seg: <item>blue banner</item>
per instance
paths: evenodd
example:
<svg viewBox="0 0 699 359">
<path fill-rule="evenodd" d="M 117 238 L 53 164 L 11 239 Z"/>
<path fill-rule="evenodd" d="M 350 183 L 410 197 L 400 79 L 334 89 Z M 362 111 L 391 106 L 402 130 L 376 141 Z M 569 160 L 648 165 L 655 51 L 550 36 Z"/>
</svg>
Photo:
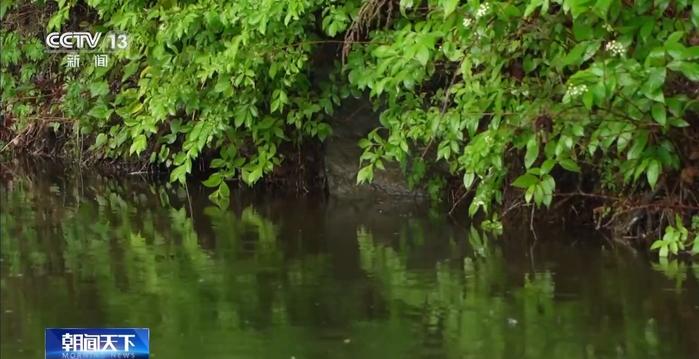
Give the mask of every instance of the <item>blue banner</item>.
<svg viewBox="0 0 699 359">
<path fill-rule="evenodd" d="M 45 333 L 45 359 L 149 359 L 149 329 L 145 328 L 46 328 Z"/>
</svg>

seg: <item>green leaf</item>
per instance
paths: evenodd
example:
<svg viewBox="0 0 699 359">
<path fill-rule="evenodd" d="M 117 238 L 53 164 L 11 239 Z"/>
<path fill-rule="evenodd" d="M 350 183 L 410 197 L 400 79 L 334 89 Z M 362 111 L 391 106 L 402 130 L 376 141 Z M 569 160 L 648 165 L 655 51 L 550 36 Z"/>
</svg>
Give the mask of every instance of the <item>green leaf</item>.
<svg viewBox="0 0 699 359">
<path fill-rule="evenodd" d="M 669 124 L 674 127 L 680 127 L 678 128 L 688 127 L 689 125 L 690 124 L 683 119 L 678 117 L 671 117 L 669 121 Z"/>
<path fill-rule="evenodd" d="M 539 153 L 539 145 L 537 140 L 536 135 L 532 135 L 529 140 L 526 147 L 525 162 L 525 167 L 529 169 L 538 157 Z"/>
<path fill-rule="evenodd" d="M 541 182 L 541 185 L 544 190 L 544 192 L 548 194 L 552 194 L 555 188 L 556 184 L 554 178 L 550 175 L 546 175 Z"/>
<path fill-rule="evenodd" d="M 104 103 L 100 103 L 92 108 L 88 113 L 89 116 L 102 120 L 106 120 L 110 117 L 113 112 L 113 110 L 109 109 Z"/>
<path fill-rule="evenodd" d="M 571 159 L 567 158 L 559 161 L 559 164 L 565 169 L 572 172 L 577 172 L 578 174 L 581 170 L 577 163 Z"/>
<path fill-rule="evenodd" d="M 641 17 L 642 20 L 639 32 L 638 31 L 641 42 L 646 42 L 653 31 L 656 25 L 656 19 L 652 17 L 646 16 L 645 17 Z"/>
<path fill-rule="evenodd" d="M 591 86 L 590 87 L 590 91 L 588 92 L 591 92 L 595 103 L 599 106 L 600 106 L 605 103 L 606 98 L 606 94 L 607 88 L 604 83 L 605 82 L 601 81 Z"/>
<path fill-rule="evenodd" d="M 588 42 L 581 42 L 574 47 L 562 60 L 562 65 L 565 66 L 573 64 L 577 65 L 583 62 L 583 55 L 588 46 Z"/>
<path fill-rule="evenodd" d="M 220 173 L 217 172 L 210 175 L 208 179 L 202 182 L 203 185 L 207 187 L 211 188 L 219 186 L 222 182 L 222 178 Z"/>
<path fill-rule="evenodd" d="M 535 190 L 534 191 L 534 200 L 537 205 L 540 205 L 544 201 L 545 193 L 541 184 L 534 186 Z"/>
<path fill-rule="evenodd" d="M 525 193 L 525 201 L 528 203 L 530 203 L 533 196 L 537 187 L 538 186 L 532 185 L 534 186 L 530 186 Z"/>
<path fill-rule="evenodd" d="M 647 174 L 647 180 L 649 184 L 652 188 L 654 188 L 657 182 L 657 181 L 662 169 L 662 167 L 659 161 L 655 159 L 654 159 L 649 162 L 646 174 Z"/>
<path fill-rule="evenodd" d="M 539 183 L 539 178 L 528 173 L 527 173 L 518 177 L 511 185 L 515 187 L 524 189 L 527 188 L 531 187 Z"/>
<path fill-rule="evenodd" d="M 647 79 L 641 87 L 640 92 L 647 97 L 655 101 L 660 102 L 664 102 L 664 98 L 662 88 L 665 82 L 666 72 L 665 68 L 653 68 L 649 70 L 647 75 Z"/>
<path fill-rule="evenodd" d="M 579 41 L 586 40 L 593 38 L 593 31 L 592 26 L 588 24 L 582 19 L 576 19 L 573 24 L 573 31 L 575 39 Z"/>
<path fill-rule="evenodd" d="M 627 154 L 627 159 L 629 160 L 638 159 L 645 148 L 647 144 L 648 140 L 648 131 L 640 131 L 635 135 L 635 140 L 632 146 L 629 150 Z"/>
<path fill-rule="evenodd" d="M 541 174 L 548 174 L 556 163 L 556 161 L 552 159 L 546 159 L 542 164 L 540 168 Z"/>
<path fill-rule="evenodd" d="M 681 41 L 685 34 L 683 31 L 675 31 L 666 38 L 665 44 L 666 46 L 670 44 L 677 43 Z M 665 4 L 666 6 L 669 2 L 670 1 L 665 0 Z M 658 2 L 658 0 L 655 1 Z"/>
<path fill-rule="evenodd" d="M 674 42 L 670 43 L 666 43 L 664 48 L 671 57 L 676 60 L 684 60 L 686 48 L 682 44 Z"/>
<path fill-rule="evenodd" d="M 395 54 L 394 50 L 390 47 L 386 45 L 381 45 L 374 49 L 371 53 L 374 57 L 381 58 L 383 58 L 395 55 Z"/>
<path fill-rule="evenodd" d="M 90 83 L 89 88 L 92 97 L 102 96 L 108 94 L 109 92 L 109 87 L 106 81 L 99 81 L 101 82 L 96 82 Z"/>
<path fill-rule="evenodd" d="M 664 126 L 665 126 L 667 122 L 665 105 L 664 104 L 655 102 L 652 106 L 652 116 L 655 121 L 660 124 Z"/>
<path fill-rule="evenodd" d="M 466 189 L 470 188 L 473 183 L 475 179 L 475 173 L 470 171 L 467 171 L 464 175 L 463 180 L 464 188 L 466 188 Z"/>
<path fill-rule="evenodd" d="M 62 24 L 67 20 L 69 16 L 70 6 L 61 6 L 59 10 L 50 18 L 47 24 L 47 31 L 50 32 L 53 30 L 60 30 Z"/>
<path fill-rule="evenodd" d="M 357 175 L 357 184 L 368 183 L 372 181 L 373 179 L 373 168 L 371 165 L 367 165 L 360 170 Z"/>
<path fill-rule="evenodd" d="M 591 110 L 593 105 L 594 95 L 591 91 L 588 91 L 583 94 L 582 99 L 584 105 L 586 109 Z"/>
<path fill-rule="evenodd" d="M 220 196 L 225 198 L 229 197 L 230 193 L 230 192 L 229 188 L 225 181 L 221 181 L 220 185 L 218 190 L 220 194 Z"/>
<path fill-rule="evenodd" d="M 442 5 L 444 9 L 444 18 L 448 17 L 450 14 L 454 12 L 459 2 L 459 0 L 442 0 Z"/>
<path fill-rule="evenodd" d="M 141 134 L 134 138 L 134 139 L 129 151 L 129 154 L 133 154 L 135 152 L 138 156 L 146 147 L 147 140 L 145 135 Z"/>
<path fill-rule="evenodd" d="M 551 192 L 545 192 L 543 198 L 543 202 L 546 207 L 550 207 L 551 201 L 552 203 L 553 196 Z"/>
<path fill-rule="evenodd" d="M 139 61 L 131 61 L 130 63 L 125 66 L 124 65 L 123 73 L 121 81 L 123 82 L 133 75 L 138 69 L 139 65 Z"/>
<path fill-rule="evenodd" d="M 426 66 L 429 59 L 429 50 L 428 48 L 424 46 L 420 46 L 418 49 L 416 55 L 415 53 L 415 58 L 419 61 L 422 66 Z"/>
<path fill-rule="evenodd" d="M 256 183 L 262 176 L 263 172 L 261 166 L 257 165 L 249 171 L 244 171 L 243 174 L 243 179 L 248 185 L 252 185 Z"/>
<path fill-rule="evenodd" d="M 188 166 L 185 164 L 178 166 L 170 173 L 170 182 L 174 182 L 176 181 L 181 183 L 184 184 L 186 180 L 186 175 L 189 171 Z"/>
<path fill-rule="evenodd" d="M 654 241 L 650 248 L 652 250 L 656 250 L 660 248 L 664 245 L 664 241 L 660 239 L 658 239 Z"/>
<path fill-rule="evenodd" d="M 678 254 L 679 250 L 679 246 L 677 240 L 675 239 L 674 241 L 669 244 L 670 250 L 672 254 Z"/>
<path fill-rule="evenodd" d="M 597 51 L 601 45 L 601 43 L 598 39 L 597 41 L 585 41 L 581 42 L 574 47 L 562 60 L 562 66 L 573 65 L 579 65 L 591 58 Z"/>
<path fill-rule="evenodd" d="M 525 18 L 529 16 L 531 14 L 538 8 L 542 5 L 544 0 L 530 0 L 524 12 L 524 16 Z"/>
<path fill-rule="evenodd" d="M 664 47 L 657 46 L 650 50 L 644 61 L 644 65 L 646 68 L 655 67 L 661 67 L 665 66 L 666 51 L 665 51 Z"/>
<path fill-rule="evenodd" d="M 691 80 L 696 82 L 699 81 L 699 63 L 694 62 L 676 61 L 672 61 L 667 67 L 672 70 L 677 72 L 681 72 L 684 76 Z"/>
<path fill-rule="evenodd" d="M 602 18 L 605 19 L 607 18 L 607 14 L 609 10 L 612 0 L 596 0 L 594 7 L 595 13 Z"/>
<path fill-rule="evenodd" d="M 107 141 L 108 139 L 106 134 L 104 133 L 99 133 L 96 138 L 94 146 L 95 148 L 103 146 Z"/>
</svg>

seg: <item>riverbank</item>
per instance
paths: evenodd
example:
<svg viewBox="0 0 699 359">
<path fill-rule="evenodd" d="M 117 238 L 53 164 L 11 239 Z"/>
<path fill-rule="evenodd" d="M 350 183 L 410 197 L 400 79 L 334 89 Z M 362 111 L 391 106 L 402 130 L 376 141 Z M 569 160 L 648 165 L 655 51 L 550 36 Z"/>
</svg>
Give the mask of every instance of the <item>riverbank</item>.
<svg viewBox="0 0 699 359">
<path fill-rule="evenodd" d="M 2 150 L 68 158 L 84 167 L 111 166 L 121 173 L 166 173 L 169 181 L 186 187 L 194 179 L 210 188 L 209 200 L 224 209 L 230 201 L 232 186 L 274 186 L 298 192 L 327 192 L 332 196 L 385 197 L 422 196 L 444 205 L 443 215 L 464 211 L 463 220 L 477 220 L 498 228 L 504 217 L 519 210 L 535 221 L 548 215 L 610 231 L 613 238 L 650 248 L 663 258 L 699 253 L 699 30 L 699 12 L 694 4 L 680 2 L 655 6 L 635 2 L 596 7 L 549 6 L 536 2 L 475 2 L 441 1 L 415 7 L 413 2 L 320 0 L 312 2 L 191 2 L 129 6 L 119 3 L 13 1 L 2 9 L 2 129 Z M 71 49 L 70 55 L 46 50 L 45 32 L 65 29 L 125 34 L 124 46 L 104 46 L 110 61 L 91 61 L 94 54 Z"/>
</svg>

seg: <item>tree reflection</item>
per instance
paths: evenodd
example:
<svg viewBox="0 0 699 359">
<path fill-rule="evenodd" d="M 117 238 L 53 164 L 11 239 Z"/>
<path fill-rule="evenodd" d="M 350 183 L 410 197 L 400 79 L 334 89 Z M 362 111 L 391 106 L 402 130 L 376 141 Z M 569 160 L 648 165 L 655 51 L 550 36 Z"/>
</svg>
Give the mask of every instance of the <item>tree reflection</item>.
<svg viewBox="0 0 699 359">
<path fill-rule="evenodd" d="M 599 263 L 586 265 L 590 272 L 566 274 L 547 264 L 538 269 L 504 251 L 503 246 L 477 229 L 437 232 L 421 217 L 368 221 L 340 216 L 345 228 L 329 219 L 309 217 L 311 233 L 323 230 L 321 249 L 309 250 L 312 237 L 296 223 L 283 220 L 295 213 L 283 213 L 276 218 L 258 206 L 242 203 L 227 209 L 200 205 L 180 190 L 147 182 L 123 182 L 94 176 L 87 178 L 30 179 L 18 177 L 3 185 L 0 221 L 3 310 L 0 353 L 4 357 L 21 359 L 41 356 L 44 327 L 150 327 L 152 332 L 152 346 L 160 358 L 284 357 L 309 358 L 399 358 L 422 357 L 471 358 L 596 358 L 608 357 L 662 358 L 690 356 L 697 321 L 683 321 L 684 331 L 673 330 L 673 324 L 693 314 L 691 297 L 678 290 L 668 294 L 660 291 L 655 278 L 653 296 L 647 296 L 649 283 L 636 267 L 609 261 L 602 253 Z M 671 276 L 684 273 L 676 288 L 689 281 L 688 268 L 669 265 L 658 269 Z M 341 240 L 346 233 L 351 243 L 346 247 Z"/>
<path fill-rule="evenodd" d="M 361 267 L 373 281 L 379 282 L 382 293 L 390 303 L 391 317 L 420 312 L 417 317 L 421 330 L 412 333 L 416 340 L 438 347 L 448 358 L 585 358 L 614 356 L 629 357 L 674 357 L 679 355 L 671 345 L 661 346 L 656 321 L 652 318 L 644 319 L 642 303 L 630 297 L 616 297 L 608 302 L 607 293 L 584 293 L 574 300 L 557 299 L 553 272 L 549 270 L 524 273 L 519 284 L 504 271 L 508 267 L 498 247 L 483 247 L 481 238 L 469 241 L 473 246 L 473 255 L 465 257 L 461 264 L 450 261 L 439 261 L 428 279 L 418 275 L 407 268 L 407 261 L 414 253 L 403 253 L 405 249 L 381 244 L 363 227 L 357 233 Z M 616 305 L 615 301 L 625 304 L 621 322 L 592 322 L 590 313 L 585 311 L 595 305 Z M 628 296 L 632 291 L 614 290 L 613 295 L 623 294 Z M 669 344 L 673 339 L 663 338 Z M 622 282 L 617 282 L 616 286 L 623 286 Z"/>
</svg>

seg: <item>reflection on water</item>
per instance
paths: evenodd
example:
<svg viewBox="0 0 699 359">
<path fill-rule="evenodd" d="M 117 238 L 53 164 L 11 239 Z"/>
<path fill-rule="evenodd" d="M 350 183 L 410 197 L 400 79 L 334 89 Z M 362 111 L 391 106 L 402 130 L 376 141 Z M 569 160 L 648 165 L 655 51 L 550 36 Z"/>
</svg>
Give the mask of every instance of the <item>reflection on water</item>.
<svg viewBox="0 0 699 359">
<path fill-rule="evenodd" d="M 655 270 L 645 259 L 627 252 L 601 249 L 590 234 L 552 231 L 530 251 L 524 230 L 509 230 L 494 244 L 473 250 L 473 234 L 414 206 L 281 198 L 271 194 L 237 194 L 228 210 L 210 206 L 202 189 L 191 188 L 189 193 L 136 178 L 117 180 L 95 176 L 57 176 L 41 173 L 30 176 L 14 175 L 2 183 L 1 242 L 1 357 L 17 359 L 42 357 L 44 327 L 151 327 L 153 358 L 162 358 L 613 358 L 699 358 L 699 267 L 680 263 L 657 264 Z"/>
</svg>

